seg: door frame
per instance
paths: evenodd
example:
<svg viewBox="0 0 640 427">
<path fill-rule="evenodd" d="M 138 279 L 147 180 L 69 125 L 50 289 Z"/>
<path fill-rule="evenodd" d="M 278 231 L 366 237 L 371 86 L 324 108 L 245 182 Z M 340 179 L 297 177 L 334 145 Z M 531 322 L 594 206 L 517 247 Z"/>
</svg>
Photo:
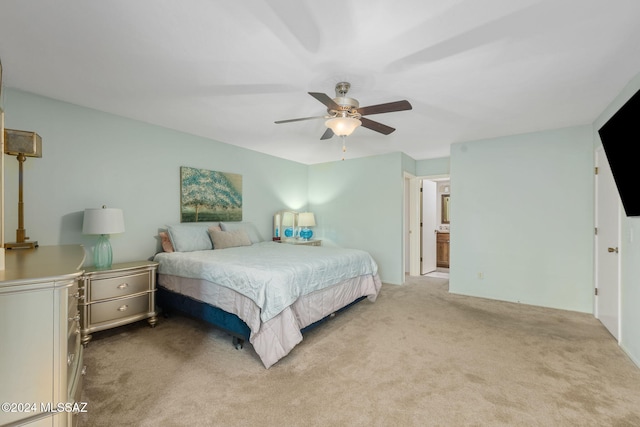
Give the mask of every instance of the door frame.
<svg viewBox="0 0 640 427">
<path fill-rule="evenodd" d="M 450 174 L 444 174 L 420 176 L 415 176 L 406 172 L 404 173 L 405 185 L 409 180 L 410 186 L 409 191 L 404 193 L 408 195 L 409 200 L 405 200 L 404 206 L 405 208 L 405 218 L 408 218 L 409 224 L 405 236 L 408 234 L 409 238 L 408 250 L 409 264 L 409 276 L 420 276 L 420 251 L 421 253 L 419 234 L 413 232 L 413 230 L 420 230 L 420 220 L 419 216 L 420 200 L 420 185 L 417 184 L 423 180 L 439 180 L 450 178 Z M 403 259 L 403 270 L 405 261 Z"/>
<path fill-rule="evenodd" d="M 424 275 L 433 272 L 437 271 L 437 242 L 436 231 L 438 227 L 437 219 L 438 217 L 438 196 L 439 186 L 438 181 L 424 179 L 419 181 L 421 189 L 420 194 L 420 255 L 419 259 L 420 263 L 420 275 Z M 428 196 L 425 200 L 425 195 L 430 196 L 430 201 Z"/>
</svg>

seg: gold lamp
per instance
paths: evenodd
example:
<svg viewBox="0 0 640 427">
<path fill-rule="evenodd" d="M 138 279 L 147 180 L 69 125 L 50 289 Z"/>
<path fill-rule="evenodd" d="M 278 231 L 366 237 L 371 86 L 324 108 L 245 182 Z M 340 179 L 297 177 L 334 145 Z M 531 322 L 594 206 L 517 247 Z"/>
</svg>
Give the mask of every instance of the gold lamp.
<svg viewBox="0 0 640 427">
<path fill-rule="evenodd" d="M 18 205 L 18 228 L 16 231 L 16 242 L 9 243 L 5 243 L 5 248 L 9 249 L 18 248 L 34 248 L 38 246 L 38 241 L 29 241 L 24 228 L 24 213 L 23 190 L 23 164 L 28 156 L 42 158 L 42 139 L 36 132 L 7 129 L 4 130 L 4 154 L 15 155 L 19 163 L 19 182 Z"/>
</svg>

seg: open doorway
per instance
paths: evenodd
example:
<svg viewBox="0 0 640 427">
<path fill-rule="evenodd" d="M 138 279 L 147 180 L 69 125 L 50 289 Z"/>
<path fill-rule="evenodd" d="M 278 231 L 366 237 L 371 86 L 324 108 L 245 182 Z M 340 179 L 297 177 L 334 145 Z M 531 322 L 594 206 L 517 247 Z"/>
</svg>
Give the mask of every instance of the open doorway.
<svg viewBox="0 0 640 427">
<path fill-rule="evenodd" d="M 416 177 L 405 173 L 405 272 L 411 276 L 428 275 L 434 275 L 438 277 L 448 277 L 449 269 L 449 247 L 450 243 L 449 234 L 448 202 L 450 195 L 450 181 L 448 175 Z"/>
</svg>

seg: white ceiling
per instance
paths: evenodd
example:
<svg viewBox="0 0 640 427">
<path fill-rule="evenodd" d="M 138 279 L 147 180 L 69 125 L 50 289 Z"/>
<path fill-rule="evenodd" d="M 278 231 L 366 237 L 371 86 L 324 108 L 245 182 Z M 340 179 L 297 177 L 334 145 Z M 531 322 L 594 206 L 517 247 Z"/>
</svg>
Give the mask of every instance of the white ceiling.
<svg viewBox="0 0 640 427">
<path fill-rule="evenodd" d="M 360 127 L 347 140 L 347 159 L 402 150 L 416 160 L 449 156 L 450 143 L 591 123 L 640 70 L 640 1 L 636 0 L 258 0 L 229 1 L 201 0 L 0 0 L 0 56 L 4 70 L 3 85 L 213 139 L 307 164 L 339 160 L 342 156 L 340 138 L 319 141 L 325 129 L 323 119 L 275 125 L 276 120 L 323 115 L 327 108 L 306 92 L 323 92 L 334 98 L 336 82 L 351 82 L 350 95 L 364 106 L 407 99 L 414 110 L 367 116 L 398 130 L 387 136 Z"/>
</svg>

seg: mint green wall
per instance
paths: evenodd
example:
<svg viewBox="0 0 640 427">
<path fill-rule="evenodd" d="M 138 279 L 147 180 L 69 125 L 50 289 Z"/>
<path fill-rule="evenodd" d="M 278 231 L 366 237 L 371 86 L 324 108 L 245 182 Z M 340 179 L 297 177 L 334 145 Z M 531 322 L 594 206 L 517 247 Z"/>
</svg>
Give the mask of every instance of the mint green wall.
<svg viewBox="0 0 640 427">
<path fill-rule="evenodd" d="M 309 166 L 309 208 L 316 214 L 317 230 L 317 237 L 323 239 L 323 244 L 362 249 L 368 251 L 378 263 L 381 280 L 386 283 L 399 284 L 404 283 L 402 222 L 403 216 L 403 176 L 402 171 L 404 156 L 401 152 L 391 154 L 320 164 Z"/>
<path fill-rule="evenodd" d="M 620 263 L 621 267 L 621 288 L 620 293 L 621 307 L 620 316 L 621 324 L 620 345 L 639 367 L 640 365 L 640 261 L 640 217 L 627 218 L 622 209 L 621 222 Z M 594 138 L 597 146 L 601 145 L 597 130 L 634 94 L 640 89 L 640 74 L 638 74 L 599 117 L 594 124 Z"/>
<path fill-rule="evenodd" d="M 36 131 L 43 139 L 43 157 L 25 161 L 24 174 L 25 227 L 28 237 L 42 245 L 83 243 L 89 250 L 95 243 L 95 236 L 81 235 L 84 208 L 106 206 L 123 208 L 125 217 L 125 233 L 111 236 L 115 262 L 145 259 L 154 255 L 157 247 L 156 237 L 158 228 L 167 224 L 179 222 L 180 202 L 179 167 L 186 166 L 243 174 L 243 220 L 255 222 L 264 238 L 271 238 L 273 212 L 284 208 L 300 209 L 307 204 L 307 166 L 188 134 L 182 133 L 7 88 L 4 92 L 5 127 L 9 128 Z M 14 241 L 17 224 L 18 163 L 13 156 L 5 156 L 5 241 Z M 87 265 L 92 262 L 89 255 Z"/>
<path fill-rule="evenodd" d="M 593 313 L 594 152 L 591 125 L 466 143 L 454 144 L 451 149 L 451 188 L 454 195 L 451 200 L 451 255 L 450 292 L 562 309 Z"/>
<path fill-rule="evenodd" d="M 401 155 L 401 159 L 402 171 L 413 175 L 416 176 L 416 169 L 417 161 L 404 153 L 400 153 Z"/>
<path fill-rule="evenodd" d="M 445 158 L 441 158 L 421 160 L 416 162 L 416 171 L 415 175 L 420 177 L 442 175 L 448 175 L 450 172 L 450 156 Z"/>
</svg>

